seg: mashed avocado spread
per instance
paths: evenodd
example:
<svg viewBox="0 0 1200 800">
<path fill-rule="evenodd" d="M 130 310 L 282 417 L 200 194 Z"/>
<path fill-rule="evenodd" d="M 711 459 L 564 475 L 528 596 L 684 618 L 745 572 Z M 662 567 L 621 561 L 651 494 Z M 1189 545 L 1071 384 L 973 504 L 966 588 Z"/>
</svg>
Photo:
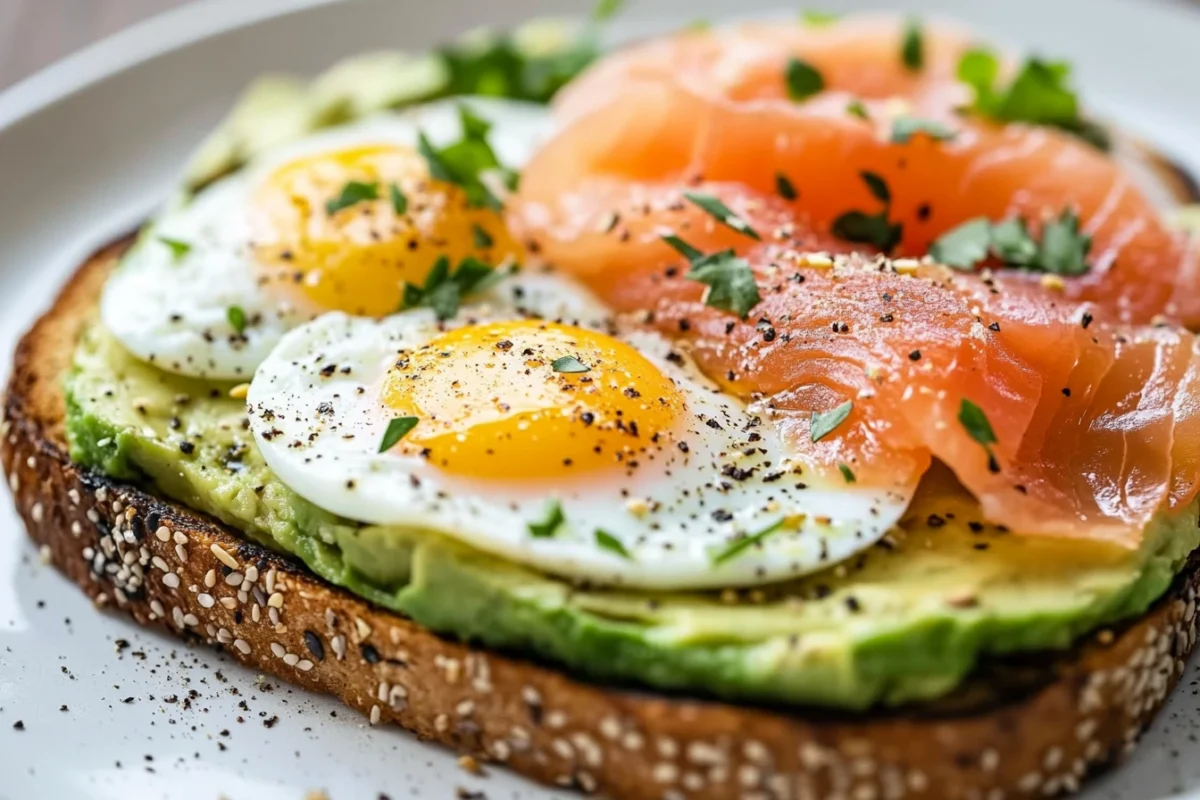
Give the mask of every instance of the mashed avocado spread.
<svg viewBox="0 0 1200 800">
<path fill-rule="evenodd" d="M 210 514 L 267 546 L 295 555 L 319 576 L 431 629 L 512 652 L 545 658 L 589 677 L 725 697 L 856 709 L 936 698 L 949 692 L 988 654 L 1067 648 L 1079 636 L 1106 624 L 1140 614 L 1165 591 L 1190 552 L 1200 544 L 1196 505 L 1153 521 L 1139 550 L 1016 536 L 980 523 L 973 501 L 947 477 L 928 479 L 904 522 L 884 543 L 842 565 L 797 581 L 750 591 L 665 594 L 583 588 L 502 560 L 427 531 L 359 525 L 330 515 L 290 492 L 265 466 L 246 427 L 244 401 L 228 397 L 232 385 L 180 378 L 139 362 L 96 322 L 82 336 L 67 383 L 68 429 L 72 459 L 113 477 L 145 482 L 170 497 Z"/>
</svg>

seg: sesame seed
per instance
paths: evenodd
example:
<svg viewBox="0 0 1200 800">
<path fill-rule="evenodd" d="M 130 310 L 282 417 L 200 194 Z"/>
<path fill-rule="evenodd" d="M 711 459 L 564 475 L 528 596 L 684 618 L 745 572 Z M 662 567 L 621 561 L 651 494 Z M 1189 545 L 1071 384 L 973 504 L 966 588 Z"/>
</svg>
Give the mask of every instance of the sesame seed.
<svg viewBox="0 0 1200 800">
<path fill-rule="evenodd" d="M 270 649 L 275 656 L 282 659 L 286 654 L 286 650 L 283 645 L 277 642 L 272 642 L 270 645 Z"/>
<path fill-rule="evenodd" d="M 378 725 L 381 719 L 381 708 L 377 705 L 373 705 L 370 711 L 369 721 L 371 725 Z"/>
<path fill-rule="evenodd" d="M 171 589 L 178 589 L 180 585 L 180 581 L 178 576 L 171 572 L 166 572 L 163 576 L 162 581 L 164 585 Z"/>
<path fill-rule="evenodd" d="M 175 544 L 175 552 L 179 561 L 182 562 L 187 562 L 187 551 L 185 547 L 181 544 Z"/>
<path fill-rule="evenodd" d="M 30 513 L 32 518 L 35 523 L 39 523 L 43 521 L 44 515 L 44 509 L 41 502 L 37 502 L 32 507 Z"/>
<path fill-rule="evenodd" d="M 282 607 L 284 600 L 283 595 L 277 592 L 275 592 L 269 596 L 267 603 L 270 608 L 277 609 Z"/>
<path fill-rule="evenodd" d="M 226 596 L 219 599 L 222 606 L 229 610 L 234 610 L 237 606 L 237 601 L 235 598 Z"/>
<path fill-rule="evenodd" d="M 239 638 L 234 641 L 234 646 L 244 655 L 249 655 L 251 651 L 251 647 L 249 643 L 243 639 Z"/>
<path fill-rule="evenodd" d="M 155 532 L 156 538 L 163 542 L 167 542 L 170 540 L 171 534 L 170 530 L 165 526 L 160 526 Z"/>
<path fill-rule="evenodd" d="M 250 387 L 250 383 L 242 383 L 235 386 L 229 390 L 228 394 L 231 399 L 246 399 Z"/>
<path fill-rule="evenodd" d="M 215 543 L 211 545 L 210 550 L 216 558 L 231 569 L 237 569 L 239 565 L 235 558 L 222 547 Z"/>
<path fill-rule="evenodd" d="M 296 665 L 297 669 L 305 672 L 309 671 L 314 668 L 314 663 L 310 660 L 306 659 L 301 659 Z"/>
<path fill-rule="evenodd" d="M 197 597 L 197 601 L 202 608 L 212 608 L 216 602 L 213 596 L 207 593 L 200 593 Z"/>
<path fill-rule="evenodd" d="M 186 626 L 193 627 L 199 625 L 199 620 L 194 614 L 188 613 L 184 615 L 184 622 Z"/>
<path fill-rule="evenodd" d="M 293 653 L 288 653 L 283 656 L 284 663 L 290 666 L 294 666 L 298 664 L 300 659 L 298 655 Z"/>
</svg>

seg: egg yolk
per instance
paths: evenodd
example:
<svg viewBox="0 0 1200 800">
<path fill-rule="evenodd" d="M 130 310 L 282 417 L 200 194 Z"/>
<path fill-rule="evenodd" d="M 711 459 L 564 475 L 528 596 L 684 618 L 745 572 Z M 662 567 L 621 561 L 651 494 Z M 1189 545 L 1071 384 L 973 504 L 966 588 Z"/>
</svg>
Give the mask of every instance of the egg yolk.
<svg viewBox="0 0 1200 800">
<path fill-rule="evenodd" d="M 420 421 L 392 450 L 398 454 L 423 456 L 443 471 L 469 477 L 513 480 L 568 476 L 620 466 L 633 470 L 643 458 L 669 444 L 686 407 L 682 395 L 673 382 L 632 346 L 605 334 L 571 326 L 534 320 L 468 326 L 442 334 L 418 349 L 401 353 L 381 385 L 381 401 L 391 417 L 414 416 Z"/>
<path fill-rule="evenodd" d="M 277 169 L 255 190 L 250 209 L 251 241 L 262 284 L 279 287 L 300 309 L 339 310 L 361 316 L 382 316 L 399 310 L 405 282 L 420 286 L 438 258 L 447 257 L 453 266 L 469 255 L 496 266 L 521 254 L 496 210 L 472 207 L 461 187 L 431 178 L 426 162 L 414 149 L 391 145 L 376 145 L 319 154 L 295 160 Z"/>
</svg>

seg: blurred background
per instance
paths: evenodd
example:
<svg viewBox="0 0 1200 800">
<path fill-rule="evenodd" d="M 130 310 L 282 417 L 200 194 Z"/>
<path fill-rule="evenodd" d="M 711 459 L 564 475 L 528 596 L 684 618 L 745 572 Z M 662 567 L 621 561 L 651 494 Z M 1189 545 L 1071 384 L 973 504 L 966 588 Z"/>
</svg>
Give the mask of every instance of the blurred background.
<svg viewBox="0 0 1200 800">
<path fill-rule="evenodd" d="M 0 0 L 0 91 L 31 73 L 88 44 L 155 13 L 184 4 L 188 0 Z"/>
</svg>

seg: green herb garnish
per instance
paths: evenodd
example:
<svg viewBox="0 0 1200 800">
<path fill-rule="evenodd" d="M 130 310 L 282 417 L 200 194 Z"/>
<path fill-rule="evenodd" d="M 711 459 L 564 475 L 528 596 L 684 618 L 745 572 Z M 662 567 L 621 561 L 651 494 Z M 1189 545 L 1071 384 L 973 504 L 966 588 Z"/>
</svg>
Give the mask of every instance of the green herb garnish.
<svg viewBox="0 0 1200 800">
<path fill-rule="evenodd" d="M 846 401 L 828 412 L 821 413 L 814 411 L 811 418 L 810 433 L 812 442 L 817 442 L 829 434 L 848 418 L 851 412 L 853 405 L 852 401 Z"/>
<path fill-rule="evenodd" d="M 462 298 L 478 288 L 481 283 L 495 273 L 495 268 L 472 257 L 464 258 L 452 273 L 448 257 L 442 256 L 437 259 L 427 276 L 423 287 L 405 283 L 400 311 L 416 307 L 427 306 L 434 310 L 439 320 L 449 319 L 457 314 Z"/>
<path fill-rule="evenodd" d="M 1019 122 L 1056 127 L 1080 137 L 1102 150 L 1108 150 L 1111 144 L 1108 134 L 1100 125 L 1081 117 L 1077 95 L 1069 86 L 1070 66 L 1063 62 L 1052 62 L 1032 57 L 1024 63 L 1007 86 L 997 86 L 1000 70 L 1000 58 L 993 52 L 979 47 L 964 54 L 958 65 L 958 79 L 974 89 L 975 99 L 970 110 L 1000 122 Z"/>
<path fill-rule="evenodd" d="M 892 126 L 891 141 L 898 144 L 908 144 L 916 134 L 923 134 L 937 141 L 945 141 L 952 140 L 957 133 L 938 121 L 903 116 L 895 119 Z"/>
<path fill-rule="evenodd" d="M 552 363 L 552 368 L 555 372 L 571 374 L 588 372 L 590 368 L 575 357 L 570 355 L 557 358 Z"/>
<path fill-rule="evenodd" d="M 706 305 L 731 312 L 743 319 L 761 300 L 755 276 L 747 261 L 736 256 L 732 250 L 725 250 L 692 262 L 692 268 L 686 277 L 709 286 L 705 299 Z"/>
<path fill-rule="evenodd" d="M 378 199 L 379 184 L 374 182 L 368 183 L 356 181 L 348 181 L 337 197 L 327 201 L 325 208 L 327 214 L 332 215 L 346 208 L 351 207 L 361 202 Z"/>
<path fill-rule="evenodd" d="M 742 537 L 735 540 L 722 550 L 712 556 L 712 566 L 718 566 L 732 559 L 747 549 L 761 542 L 784 526 L 786 519 L 781 519 L 754 534 Z"/>
<path fill-rule="evenodd" d="M 846 212 L 834 220 L 831 230 L 835 236 L 847 241 L 872 245 L 886 254 L 894 249 L 903 236 L 903 223 L 891 223 L 888 218 L 890 210 L 891 199 L 890 192 L 885 181 L 875 173 L 864 171 L 859 174 L 870 191 L 883 205 L 883 209 L 877 214 L 869 214 L 856 210 Z"/>
<path fill-rule="evenodd" d="M 226 317 L 230 325 L 239 335 L 244 334 L 247 324 L 246 314 L 240 306 L 235 305 L 227 307 Z"/>
<path fill-rule="evenodd" d="M 419 419 L 414 416 L 407 416 L 390 419 L 381 441 L 378 452 L 383 453 L 389 450 L 417 425 Z"/>
<path fill-rule="evenodd" d="M 791 57 L 787 65 L 785 75 L 788 93 L 789 97 L 794 101 L 802 101 L 822 91 L 825 87 L 823 76 L 810 64 L 798 58 Z"/>
<path fill-rule="evenodd" d="M 786 200 L 794 200 L 799 196 L 793 184 L 787 176 L 781 172 L 777 172 L 775 177 L 776 189 L 779 195 Z"/>
<path fill-rule="evenodd" d="M 666 235 L 661 239 L 691 262 L 694 262 L 704 258 L 703 252 L 691 246 L 675 235 Z"/>
<path fill-rule="evenodd" d="M 923 69 L 925 62 L 925 48 L 923 31 L 918 20 L 910 20 L 906 23 L 901 46 L 901 58 L 904 65 L 909 72 L 916 72 Z"/>
<path fill-rule="evenodd" d="M 517 175 L 503 167 L 487 139 L 491 124 L 474 113 L 465 105 L 459 105 L 459 111 L 463 132 L 462 139 L 443 148 L 434 147 L 423 131 L 418 135 L 418 152 L 426 160 L 432 177 L 458 186 L 465 192 L 470 207 L 486 207 L 501 211 L 503 204 L 483 180 L 488 172 L 499 172 L 512 187 Z"/>
<path fill-rule="evenodd" d="M 177 239 L 159 236 L 157 240 L 169 248 L 171 252 L 173 260 L 178 261 L 188 254 L 193 247 L 190 243 Z"/>
<path fill-rule="evenodd" d="M 816 9 L 806 9 L 802 11 L 800 16 L 802 23 L 814 27 L 824 27 L 836 23 L 840 18 L 839 14 Z"/>
<path fill-rule="evenodd" d="M 472 226 L 473 244 L 478 249 L 487 249 L 492 247 L 494 243 L 494 239 L 484 228 L 476 224 Z"/>
<path fill-rule="evenodd" d="M 849 484 L 856 482 L 856 477 L 849 465 L 843 462 L 839 462 L 838 468 L 845 482 Z"/>
<path fill-rule="evenodd" d="M 760 236 L 749 224 L 730 209 L 718 198 L 711 195 L 693 192 L 684 192 L 685 198 L 705 211 L 723 224 L 737 232 L 756 240 L 761 240 Z"/>
<path fill-rule="evenodd" d="M 1025 220 L 1016 218 L 993 224 L 985 218 L 971 219 L 950 230 L 931 245 L 930 254 L 936 261 L 957 269 L 973 270 L 991 254 L 1008 266 L 1053 274 L 1072 276 L 1084 274 L 1089 268 L 1086 258 L 1092 246 L 1091 236 L 1080 232 L 1078 215 L 1069 209 L 1043 224 L 1040 243 L 1031 236 Z"/>
<path fill-rule="evenodd" d="M 552 538 L 566 520 L 560 503 L 556 500 L 552 500 L 547 504 L 545 517 L 542 522 L 534 523 L 528 523 L 527 527 L 530 534 L 535 538 Z"/>
<path fill-rule="evenodd" d="M 592 12 L 591 17 L 594 22 L 601 23 L 609 21 L 622 10 L 625 0 L 598 0 Z"/>
<path fill-rule="evenodd" d="M 846 108 L 847 114 L 865 120 L 870 120 L 869 113 L 864 103 L 860 99 L 856 99 L 849 102 Z"/>
<path fill-rule="evenodd" d="M 971 401 L 964 398 L 961 402 L 958 419 L 972 439 L 985 447 L 995 444 L 998 440 L 986 416 L 980 407 Z"/>
<path fill-rule="evenodd" d="M 632 560 L 632 556 L 621 542 L 621 541 L 606 531 L 598 528 L 594 533 L 595 543 L 601 548 L 609 551 L 625 559 Z"/>
<path fill-rule="evenodd" d="M 393 183 L 390 186 L 390 198 L 393 209 L 396 215 L 402 215 L 406 213 L 408 205 L 408 201 L 406 196 L 401 190 L 397 184 Z"/>
</svg>

